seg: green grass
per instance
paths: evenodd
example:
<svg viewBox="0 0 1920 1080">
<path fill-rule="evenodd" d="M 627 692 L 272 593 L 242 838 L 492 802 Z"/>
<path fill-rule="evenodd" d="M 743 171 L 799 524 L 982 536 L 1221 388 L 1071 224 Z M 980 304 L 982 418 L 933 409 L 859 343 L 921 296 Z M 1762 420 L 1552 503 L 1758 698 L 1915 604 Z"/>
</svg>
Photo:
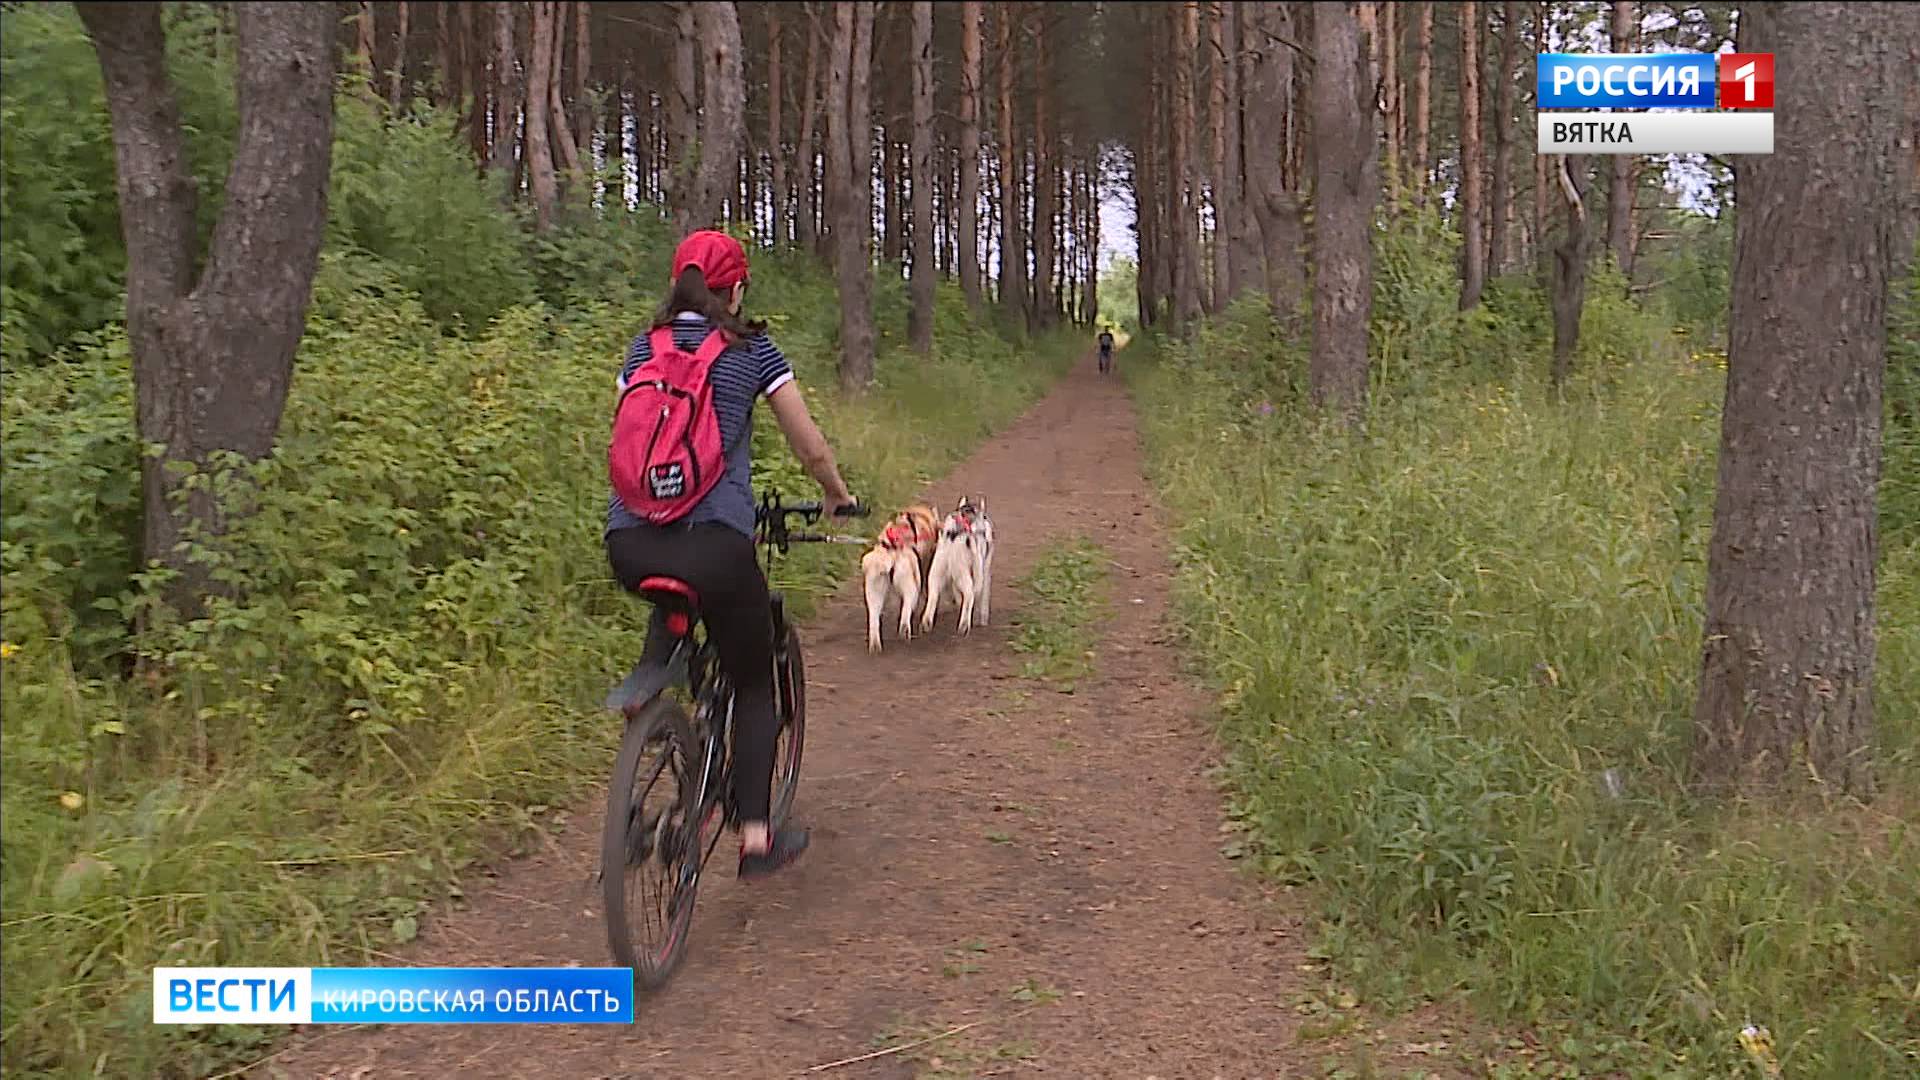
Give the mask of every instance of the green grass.
<svg viewBox="0 0 1920 1080">
<path fill-rule="evenodd" d="M 263 468 L 256 512 L 226 542 L 205 547 L 246 590 L 193 624 L 166 623 L 130 642 L 123 619 L 145 595 L 130 579 L 135 470 L 125 342 L 113 332 L 59 364 L 8 372 L 5 402 L 4 952 L 4 1059 L 8 1074 L 196 1076 L 260 1056 L 271 1029 L 171 1029 L 150 1024 L 150 968 L 156 965 L 308 965 L 382 963 L 412 936 L 426 904 L 458 895 L 461 871 L 555 831 L 595 826 L 560 812 L 605 773 L 619 730 L 596 706 L 637 652 L 645 610 L 613 587 L 600 545 L 610 375 L 649 299 L 513 307 L 473 339 L 450 336 L 372 259 L 338 251 L 326 259 L 276 458 Z M 954 290 L 942 290 L 935 358 L 906 353 L 898 306 L 883 307 L 879 384 L 857 399 L 832 390 L 838 304 L 826 273 L 803 257 L 757 256 L 756 296 L 858 494 L 883 507 L 902 501 L 1042 393 L 1082 347 L 1076 336 L 1014 344 L 973 323 Z M 802 615 L 854 568 L 849 549 L 799 545 L 774 571 Z M 814 491 L 764 415 L 756 430 L 759 477 L 798 497 Z M 665 279 L 659 227 L 639 218 L 616 224 L 648 281 Z M 157 682 L 125 679 L 112 657 L 133 645 L 146 652 Z"/>
<path fill-rule="evenodd" d="M 1874 807 L 1836 804 L 1808 814 L 1696 803 L 1682 789 L 1699 645 L 1705 545 L 1711 524 L 1723 358 L 1665 343 L 1629 311 L 1609 311 L 1612 355 L 1583 355 L 1581 381 L 1562 403 L 1529 373 L 1545 370 L 1537 336 L 1493 311 L 1466 327 L 1496 345 L 1480 363 L 1440 362 L 1381 381 L 1364 437 L 1320 428 L 1291 406 L 1299 347 L 1266 345 L 1265 331 L 1237 309 L 1193 345 L 1125 366 L 1141 396 L 1155 481 L 1179 515 L 1177 600 L 1191 650 L 1219 691 L 1220 724 L 1231 748 L 1232 808 L 1261 871 L 1307 887 L 1319 915 L 1319 950 L 1370 999 L 1405 1005 L 1462 991 L 1495 1023 L 1564 1029 L 1583 1075 L 1730 1077 L 1749 1067 L 1736 1040 L 1746 1023 L 1767 1025 L 1789 1077 L 1909 1077 L 1920 1065 L 1920 549 L 1910 520 L 1887 523 L 1879 572 L 1878 749 L 1887 795 Z M 1384 325 L 1374 339 L 1394 349 L 1405 328 Z M 1911 432 L 1892 431 L 1889 446 L 1911 447 Z"/>
<path fill-rule="evenodd" d="M 1013 620 L 1012 647 L 1026 658 L 1022 669 L 1023 677 L 1051 682 L 1066 690 L 1093 672 L 1095 657 L 1097 607 L 1106 571 L 1107 556 L 1099 546 L 1081 537 L 1054 546 L 1015 586 L 1025 603 L 1019 616 Z"/>
</svg>

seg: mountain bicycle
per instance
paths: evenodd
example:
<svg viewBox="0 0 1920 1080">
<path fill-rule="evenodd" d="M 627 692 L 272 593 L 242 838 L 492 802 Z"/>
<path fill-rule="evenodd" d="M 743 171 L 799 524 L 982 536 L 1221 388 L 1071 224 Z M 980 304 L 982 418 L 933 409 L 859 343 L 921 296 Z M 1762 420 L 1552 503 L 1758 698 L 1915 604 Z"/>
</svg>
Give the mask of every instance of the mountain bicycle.
<svg viewBox="0 0 1920 1080">
<path fill-rule="evenodd" d="M 731 789 L 734 691 L 701 624 L 698 593 L 687 583 L 666 576 L 641 579 L 634 591 L 654 605 L 647 647 L 628 677 L 610 692 L 604 704 L 627 718 L 610 786 L 602 846 L 601 876 L 609 946 L 617 966 L 631 967 L 642 990 L 661 988 L 682 960 L 701 874 L 727 825 L 738 825 Z M 782 592 L 770 591 L 778 729 L 770 825 L 777 832 L 790 812 L 796 794 L 804 742 L 805 682 L 800 636 L 787 619 Z M 763 546 L 769 573 L 774 552 L 786 553 L 794 542 L 865 544 L 866 538 L 790 529 L 789 519 L 799 517 L 810 527 L 824 514 L 820 502 L 782 503 L 772 490 L 764 492 L 756 514 L 756 543 Z M 667 694 L 681 688 L 692 706 L 691 714 Z M 841 509 L 838 516 L 867 516 L 859 503 Z"/>
</svg>

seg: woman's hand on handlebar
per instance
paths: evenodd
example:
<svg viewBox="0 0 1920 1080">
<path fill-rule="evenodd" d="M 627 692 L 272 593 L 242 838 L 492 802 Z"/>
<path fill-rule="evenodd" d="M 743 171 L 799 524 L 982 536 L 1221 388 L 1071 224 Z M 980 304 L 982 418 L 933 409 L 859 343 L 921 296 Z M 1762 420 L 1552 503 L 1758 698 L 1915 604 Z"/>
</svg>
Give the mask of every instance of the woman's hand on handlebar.
<svg viewBox="0 0 1920 1080">
<path fill-rule="evenodd" d="M 839 496 L 828 494 L 823 497 L 822 504 L 827 516 L 838 517 L 866 516 L 869 510 L 850 494 L 842 492 Z"/>
</svg>

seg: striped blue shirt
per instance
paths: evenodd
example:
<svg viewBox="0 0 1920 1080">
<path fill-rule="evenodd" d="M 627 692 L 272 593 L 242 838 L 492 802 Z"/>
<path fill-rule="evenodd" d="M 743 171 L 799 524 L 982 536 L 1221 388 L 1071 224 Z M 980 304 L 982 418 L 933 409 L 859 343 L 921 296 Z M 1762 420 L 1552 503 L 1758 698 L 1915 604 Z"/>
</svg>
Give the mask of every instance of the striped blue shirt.
<svg viewBox="0 0 1920 1080">
<path fill-rule="evenodd" d="M 680 524 L 719 522 L 749 536 L 753 536 L 755 505 L 751 484 L 751 444 L 752 410 L 756 398 L 769 394 L 794 377 L 787 359 L 764 333 L 734 345 L 721 354 L 709 372 L 714 408 L 726 454 L 726 469 L 722 478 Z M 672 329 L 676 346 L 692 353 L 708 335 L 708 320 L 695 312 L 680 312 Z M 651 356 L 650 329 L 634 339 L 621 372 L 620 385 L 624 385 Z M 609 497 L 606 531 L 646 525 L 614 494 Z"/>
</svg>

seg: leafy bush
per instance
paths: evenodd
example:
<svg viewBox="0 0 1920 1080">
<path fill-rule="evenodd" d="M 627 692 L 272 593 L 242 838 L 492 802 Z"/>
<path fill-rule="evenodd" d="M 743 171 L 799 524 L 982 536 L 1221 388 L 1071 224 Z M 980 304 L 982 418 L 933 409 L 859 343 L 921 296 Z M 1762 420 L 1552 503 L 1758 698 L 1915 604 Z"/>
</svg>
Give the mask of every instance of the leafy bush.
<svg viewBox="0 0 1920 1080">
<path fill-rule="evenodd" d="M 463 148 L 458 114 L 421 107 L 411 117 L 388 119 L 379 106 L 353 95 L 340 95 L 337 108 L 328 229 L 329 247 L 365 251 L 393 265 L 398 283 L 417 295 L 427 314 L 442 325 L 480 330 L 507 308 L 532 301 L 532 279 L 521 250 L 521 234 L 512 218 L 501 212 L 494 186 L 479 176 Z"/>
<path fill-rule="evenodd" d="M 1573 1015 L 1621 1040 L 1582 1072 L 1726 1077 L 1743 1067 L 1734 1035 L 1748 1021 L 1772 1027 L 1789 1076 L 1906 1076 L 1920 1051 L 1913 973 L 1920 968 L 1920 860 L 1912 795 L 1920 771 L 1920 547 L 1891 525 L 1882 548 L 1877 709 L 1888 796 L 1878 808 L 1841 807 L 1801 817 L 1695 804 L 1682 789 L 1696 673 L 1724 360 L 1715 349 L 1684 352 L 1602 274 L 1593 281 L 1576 384 L 1563 402 L 1544 387 L 1545 349 L 1525 334 L 1542 302 L 1496 288 L 1482 317 L 1448 320 L 1417 256 L 1402 269 L 1383 257 L 1385 289 L 1374 340 L 1426 375 L 1383 373 L 1365 437 L 1346 436 L 1267 400 L 1275 367 L 1300 364 L 1297 343 L 1265 348 L 1234 311 L 1148 367 L 1128 365 L 1146 401 L 1151 468 L 1179 520 L 1177 597 L 1192 647 L 1219 688 L 1237 814 L 1250 833 L 1246 848 L 1267 873 L 1310 885 L 1322 916 L 1323 949 L 1379 996 L 1403 1001 L 1464 986 L 1495 1015 L 1544 1022 Z M 1912 434 L 1894 424 L 1889 433 L 1889 479 Z M 1894 478 L 1888 511 L 1904 498 Z"/>
</svg>

